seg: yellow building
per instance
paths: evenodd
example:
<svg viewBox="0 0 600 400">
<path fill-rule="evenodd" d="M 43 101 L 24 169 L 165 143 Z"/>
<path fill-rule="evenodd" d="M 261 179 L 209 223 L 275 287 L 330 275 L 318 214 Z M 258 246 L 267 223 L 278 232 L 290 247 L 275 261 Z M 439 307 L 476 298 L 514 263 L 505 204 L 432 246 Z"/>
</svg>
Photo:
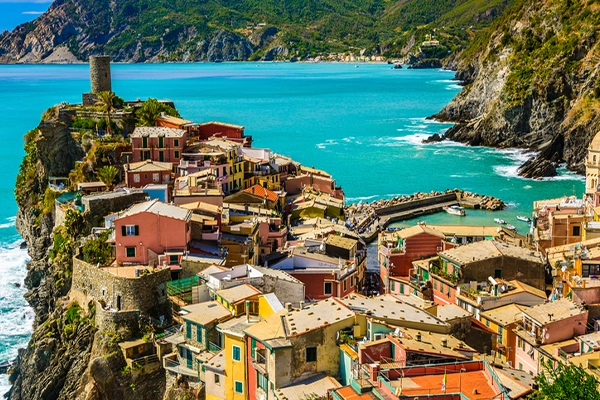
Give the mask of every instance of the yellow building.
<svg viewBox="0 0 600 400">
<path fill-rule="evenodd" d="M 215 294 L 215 300 L 224 306 L 231 312 L 233 316 L 240 316 L 246 314 L 248 308 L 249 314 L 258 315 L 259 303 L 259 297 L 262 293 L 257 289 L 252 286 L 247 284 L 236 286 L 218 291 Z"/>
<path fill-rule="evenodd" d="M 514 304 L 509 304 L 491 310 L 485 311 L 481 313 L 481 322 L 492 330 L 497 333 L 495 345 L 493 349 L 495 352 L 495 357 L 503 362 L 508 364 L 514 367 L 516 351 L 517 337 L 513 331 L 516 327 L 516 319 L 521 315 L 523 311 L 530 307 Z"/>
</svg>

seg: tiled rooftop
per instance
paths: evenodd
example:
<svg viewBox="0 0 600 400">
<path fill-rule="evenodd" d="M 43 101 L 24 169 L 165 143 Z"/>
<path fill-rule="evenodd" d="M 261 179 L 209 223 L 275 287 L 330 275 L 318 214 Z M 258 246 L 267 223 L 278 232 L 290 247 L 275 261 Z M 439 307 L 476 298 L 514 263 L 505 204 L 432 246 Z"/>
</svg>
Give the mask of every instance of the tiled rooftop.
<svg viewBox="0 0 600 400">
<path fill-rule="evenodd" d="M 324 326 L 333 324 L 349 318 L 354 318 L 354 312 L 339 301 L 335 299 L 328 299 L 306 305 L 302 309 L 297 309 L 289 313 L 284 315 L 284 319 L 287 331 L 291 336 L 298 335 L 311 331 Z"/>
<path fill-rule="evenodd" d="M 172 171 L 172 164 L 167 162 L 160 162 L 149 160 L 139 162 L 135 163 L 124 164 L 124 171 L 135 172 L 142 172 L 165 171 Z"/>
<path fill-rule="evenodd" d="M 509 324 L 514 323 L 516 318 L 518 318 L 522 311 L 526 310 L 528 307 L 515 304 L 509 304 L 504 306 L 482 312 L 481 315 L 486 318 L 491 320 L 496 323 L 502 326 L 505 326 Z"/>
<path fill-rule="evenodd" d="M 280 400 L 301 400 L 309 398 L 309 395 L 326 396 L 329 389 L 339 388 L 341 385 L 335 378 L 327 376 L 323 373 L 318 373 L 306 379 L 276 390 L 277 398 Z"/>
<path fill-rule="evenodd" d="M 134 138 L 149 137 L 157 137 L 162 136 L 168 138 L 180 138 L 186 133 L 184 130 L 172 128 L 164 127 L 136 127 L 130 137 Z"/>
<path fill-rule="evenodd" d="M 226 308 L 216 301 L 208 301 L 210 302 L 205 302 L 182 307 L 182 310 L 186 311 L 189 313 L 181 316 L 182 318 L 205 326 L 215 321 L 221 320 L 231 316 L 231 312 Z"/>
<path fill-rule="evenodd" d="M 524 248 L 518 247 L 495 241 L 486 240 L 460 246 L 440 253 L 440 256 L 458 264 L 463 265 L 479 261 L 505 256 L 521 259 L 530 262 L 542 263 L 541 254 L 537 252 Z"/>
<path fill-rule="evenodd" d="M 229 302 L 231 304 L 235 304 L 262 293 L 259 290 L 250 285 L 246 284 L 241 285 L 222 290 L 217 292 L 218 295 Z"/>
<path fill-rule="evenodd" d="M 576 304 L 568 299 L 564 298 L 555 301 L 537 305 L 523 311 L 524 314 L 542 325 L 546 324 L 550 322 L 554 322 L 572 317 L 586 312 L 583 310 Z"/>
<path fill-rule="evenodd" d="M 123 213 L 117 220 L 121 218 L 130 216 L 145 212 L 168 217 L 188 221 L 191 216 L 191 211 L 182 208 L 174 205 L 163 203 L 156 199 L 136 204 Z"/>
<path fill-rule="evenodd" d="M 267 199 L 270 201 L 275 201 L 277 200 L 279 196 L 274 192 L 257 184 L 253 186 L 244 190 L 244 192 L 252 194 L 259 197 Z"/>
</svg>

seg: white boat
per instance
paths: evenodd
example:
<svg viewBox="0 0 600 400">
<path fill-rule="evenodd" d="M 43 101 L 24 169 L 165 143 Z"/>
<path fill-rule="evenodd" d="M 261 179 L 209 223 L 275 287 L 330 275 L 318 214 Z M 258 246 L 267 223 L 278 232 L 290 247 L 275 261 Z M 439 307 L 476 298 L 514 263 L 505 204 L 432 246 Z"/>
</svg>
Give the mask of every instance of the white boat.
<svg viewBox="0 0 600 400">
<path fill-rule="evenodd" d="M 442 208 L 448 213 L 454 215 L 461 216 L 465 216 L 466 214 L 466 212 L 458 206 L 446 206 Z"/>
<path fill-rule="evenodd" d="M 506 228 L 513 231 L 516 231 L 516 229 L 513 225 L 509 224 L 508 225 L 507 223 Z"/>
<path fill-rule="evenodd" d="M 506 224 L 506 223 L 507 222 L 502 219 L 498 218 L 494 218 L 494 221 L 499 224 L 503 225 Z"/>
<path fill-rule="evenodd" d="M 524 216 L 518 215 L 516 218 L 521 221 L 526 222 L 531 222 L 531 218 L 530 218 L 526 216 Z"/>
</svg>

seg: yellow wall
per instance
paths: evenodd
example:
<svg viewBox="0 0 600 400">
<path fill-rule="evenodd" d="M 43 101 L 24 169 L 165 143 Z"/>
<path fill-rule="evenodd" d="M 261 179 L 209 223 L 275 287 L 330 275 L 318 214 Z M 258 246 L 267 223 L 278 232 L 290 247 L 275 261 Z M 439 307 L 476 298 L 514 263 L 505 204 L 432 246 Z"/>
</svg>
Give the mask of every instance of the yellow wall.
<svg viewBox="0 0 600 400">
<path fill-rule="evenodd" d="M 246 376 L 246 370 L 247 356 L 246 348 L 244 339 L 230 334 L 224 333 L 225 359 L 225 388 L 226 400 L 246 400 L 248 397 L 248 390 Z M 241 353 L 240 361 L 233 360 L 233 345 L 240 347 Z M 236 393 L 235 388 L 235 381 L 240 381 L 243 385 L 243 394 Z"/>
<path fill-rule="evenodd" d="M 259 316 L 263 319 L 265 319 L 275 313 L 271 306 L 265 298 L 264 296 L 260 296 L 258 300 L 259 306 Z"/>
</svg>

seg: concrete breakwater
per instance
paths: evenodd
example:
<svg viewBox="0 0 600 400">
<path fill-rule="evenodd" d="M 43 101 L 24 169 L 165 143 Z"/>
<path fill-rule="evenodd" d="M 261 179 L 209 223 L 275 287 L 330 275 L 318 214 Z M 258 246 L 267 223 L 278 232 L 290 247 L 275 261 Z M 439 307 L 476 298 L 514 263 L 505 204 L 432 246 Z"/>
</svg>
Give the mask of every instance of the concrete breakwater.
<svg viewBox="0 0 600 400">
<path fill-rule="evenodd" d="M 480 209 L 493 211 L 505 209 L 505 203 L 501 200 L 491 196 L 487 196 L 458 189 L 448 189 L 444 192 L 434 191 L 427 193 L 416 193 L 411 195 L 399 196 L 386 200 L 378 200 L 368 203 L 352 204 L 346 207 L 345 212 L 346 220 L 349 227 L 356 230 L 366 242 L 371 242 L 376 238 L 379 231 L 386 228 L 391 223 L 414 218 L 424 215 L 443 211 L 445 206 L 458 206 L 470 209 Z"/>
</svg>

